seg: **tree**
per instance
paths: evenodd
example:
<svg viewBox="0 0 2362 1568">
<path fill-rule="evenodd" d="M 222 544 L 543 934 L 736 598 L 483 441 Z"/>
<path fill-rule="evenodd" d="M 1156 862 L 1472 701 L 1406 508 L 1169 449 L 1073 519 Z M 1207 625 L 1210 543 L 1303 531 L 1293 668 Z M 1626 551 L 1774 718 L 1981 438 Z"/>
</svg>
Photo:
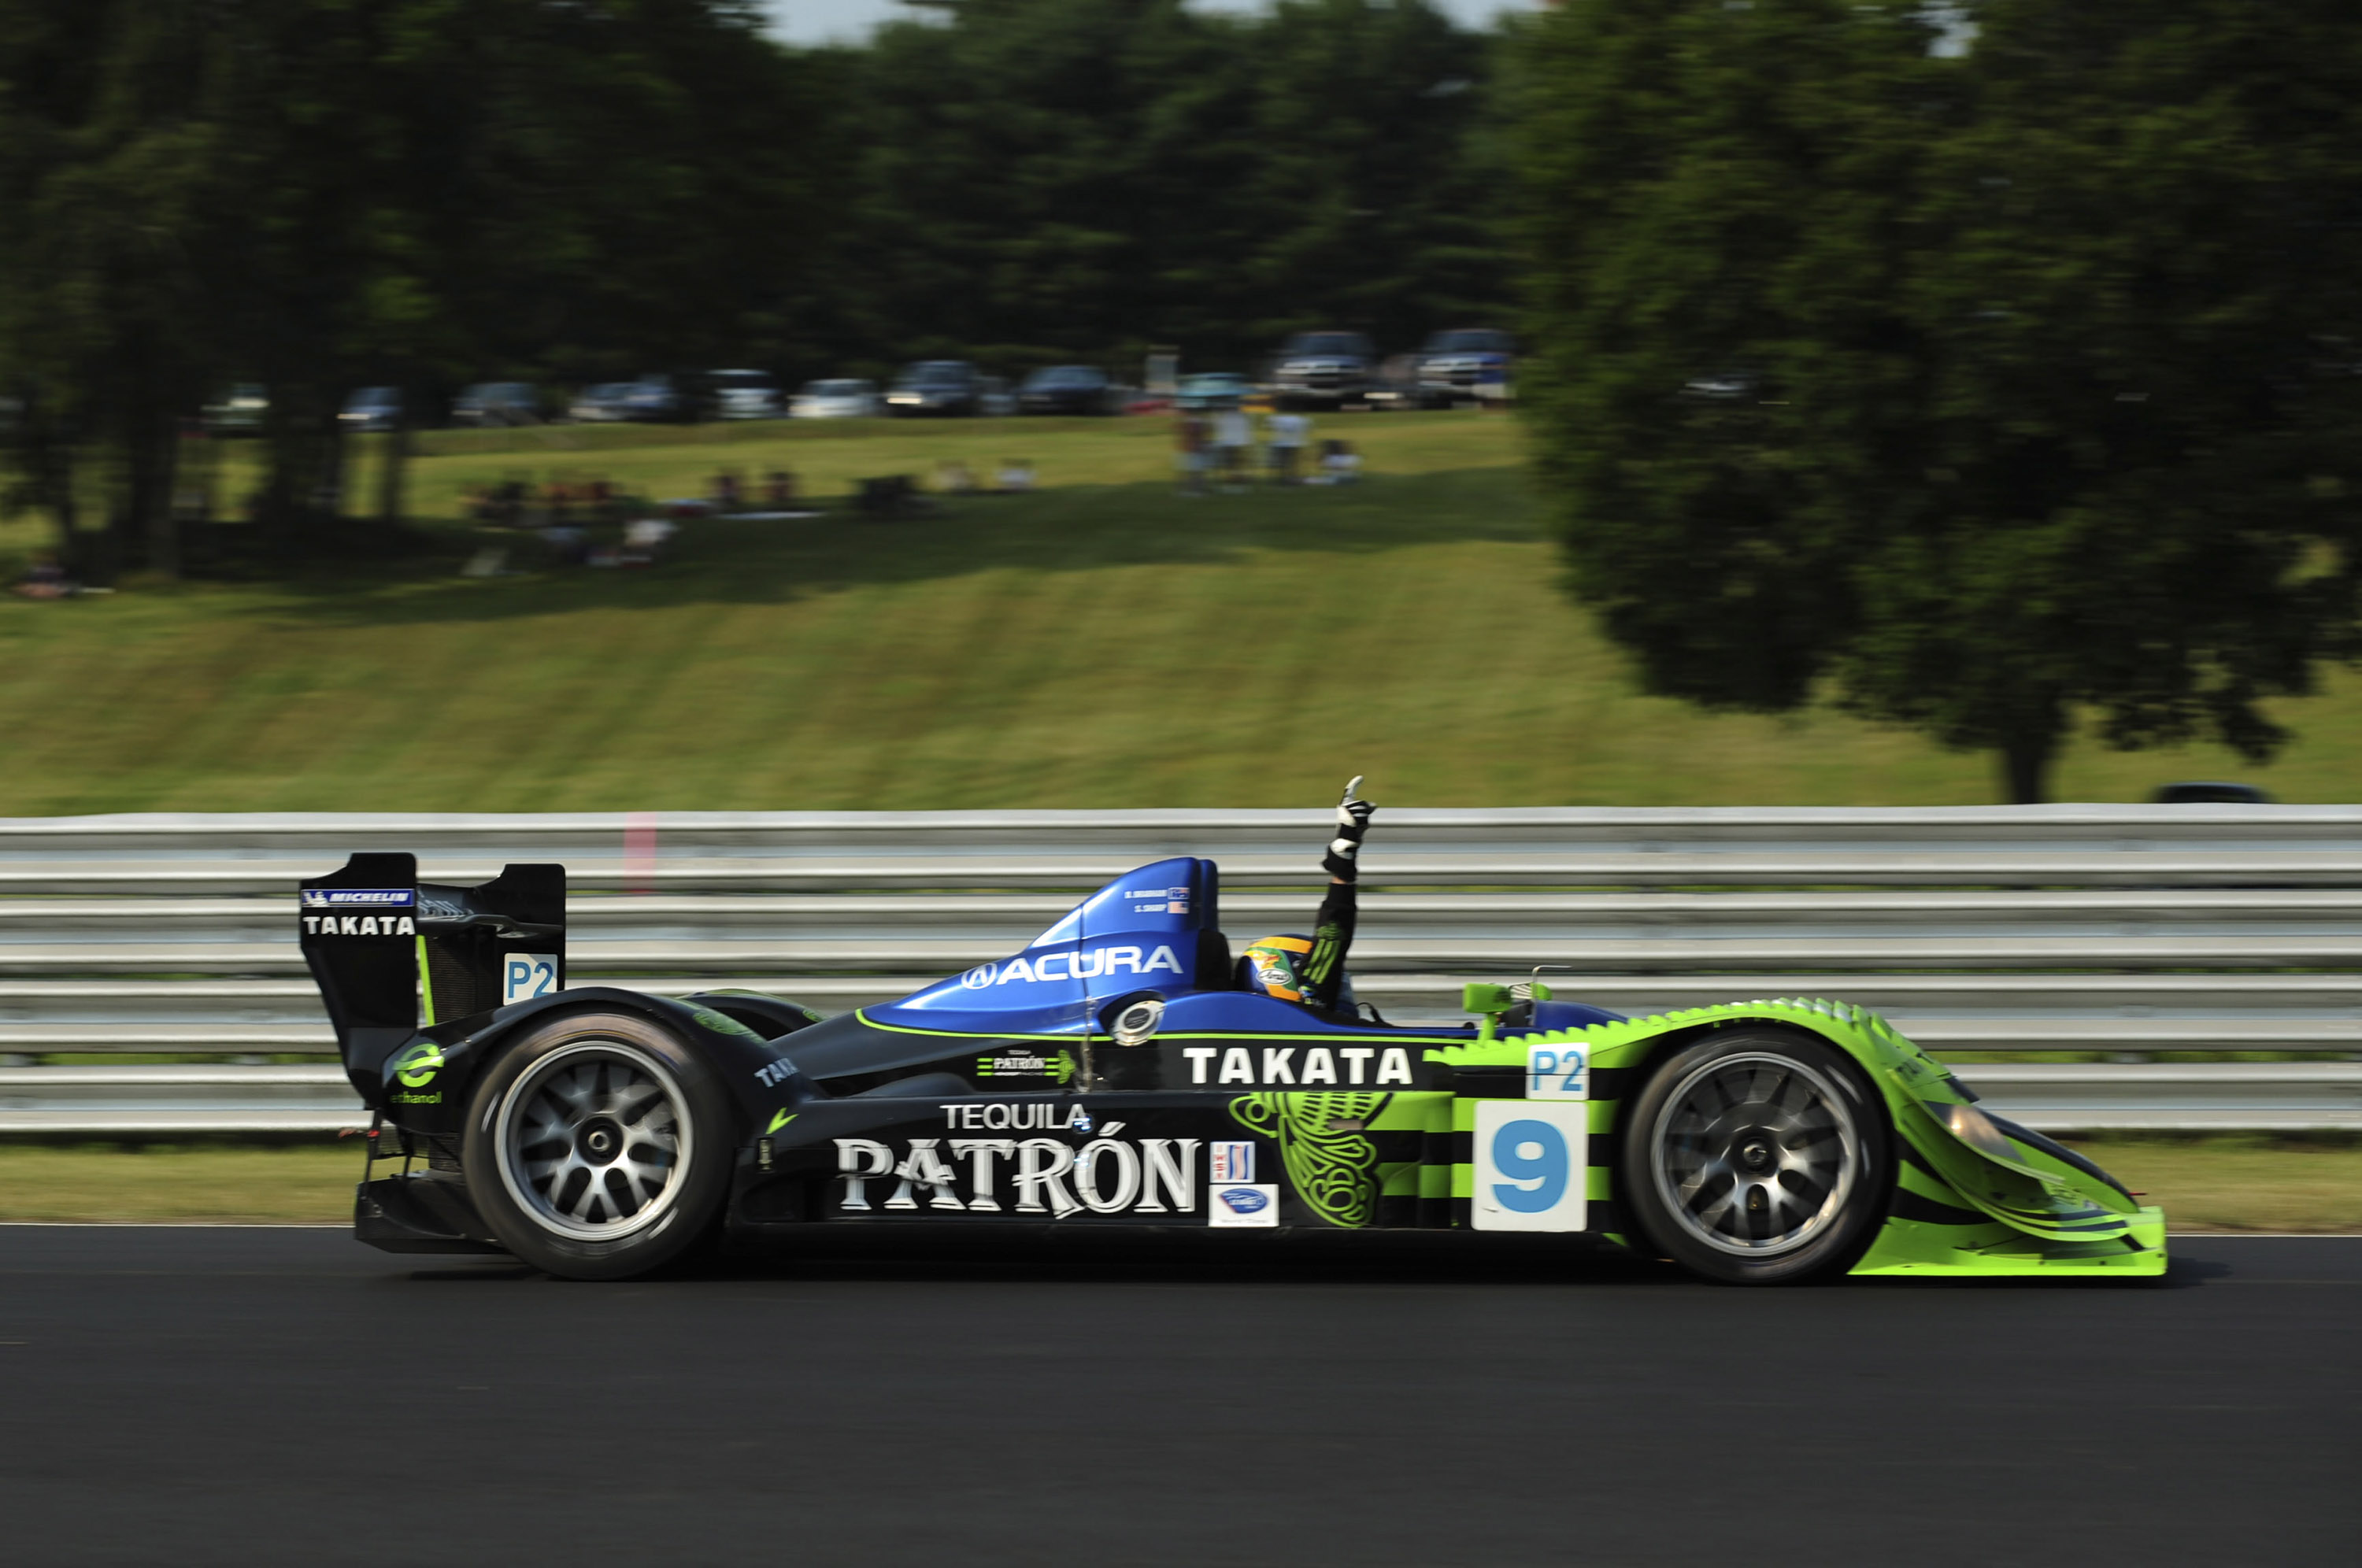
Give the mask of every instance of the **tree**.
<svg viewBox="0 0 2362 1568">
<path fill-rule="evenodd" d="M 13 217 L 0 241 L 0 358 L 26 414 L 18 427 L 19 498 L 50 509 L 60 524 L 60 553 L 81 572 L 105 577 L 122 565 L 145 563 L 169 575 L 180 566 L 170 494 L 179 412 L 196 403 L 211 341 L 202 287 L 209 210 L 221 192 L 217 104 L 221 53 L 204 6 L 183 0 L 135 5 L 14 0 L 0 18 L 0 204 Z M 77 527 L 82 448 L 95 440 L 119 460 L 99 478 L 109 493 L 104 552 L 93 559 Z"/>
<path fill-rule="evenodd" d="M 889 25 L 869 50 L 836 55 L 850 83 L 839 104 L 852 234 L 837 243 L 844 344 L 866 354 L 955 354 L 1040 363 L 1182 343 L 1197 363 L 1248 365 L 1292 326 L 1361 326 L 1395 343 L 1502 304 L 1507 285 L 1481 182 L 1470 180 L 1467 149 L 1490 67 L 1485 43 L 1421 0 L 1287 0 L 1267 17 L 1200 15 L 1177 0 L 960 0 L 942 23 Z"/>
<path fill-rule="evenodd" d="M 2326 0 L 2257 13 L 2233 0 L 2067 6 L 2006 0 L 1972 8 L 1981 32 L 1964 59 L 1931 58 L 1923 8 L 1803 0 L 1615 6 L 1583 0 L 1540 24 L 1526 80 L 1527 253 L 1540 357 L 1525 380 L 1579 593 L 1594 601 L 1652 690 L 1713 705 L 1778 711 L 1818 698 L 2001 756 L 2011 799 L 2042 800 L 2059 745 L 2082 714 L 2118 747 L 2213 736 L 2259 758 L 2282 738 L 2260 704 L 2309 690 L 2319 663 L 2356 654 L 2362 547 L 2350 433 L 2361 414 L 2362 18 Z"/>
<path fill-rule="evenodd" d="M 74 520 L 94 457 L 112 458 L 106 558 L 80 563 L 93 576 L 121 564 L 174 565 L 170 473 L 177 432 L 212 389 L 248 380 L 270 388 L 269 466 L 257 521 L 283 555 L 347 544 L 344 398 L 360 384 L 402 383 L 416 403 L 484 372 L 535 376 L 710 366 L 793 332 L 783 313 L 808 276 L 810 248 L 782 241 L 803 217 L 818 100 L 802 63 L 761 35 L 758 11 L 723 0 L 0 0 L 0 377 L 27 413 L 16 422 L 17 497 L 53 511 L 68 554 L 87 543 Z M 401 437 L 389 441 L 379 508 L 392 522 L 400 499 Z"/>
</svg>

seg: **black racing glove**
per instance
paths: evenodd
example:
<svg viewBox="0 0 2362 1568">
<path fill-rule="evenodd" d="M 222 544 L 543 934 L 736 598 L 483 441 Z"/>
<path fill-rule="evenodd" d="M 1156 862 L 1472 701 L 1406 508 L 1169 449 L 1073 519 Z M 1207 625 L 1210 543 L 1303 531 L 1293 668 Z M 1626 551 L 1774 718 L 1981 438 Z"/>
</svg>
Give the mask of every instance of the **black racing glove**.
<svg viewBox="0 0 2362 1568">
<path fill-rule="evenodd" d="M 1356 857 L 1374 810 L 1372 804 L 1356 797 L 1363 779 L 1358 775 L 1347 786 L 1337 810 L 1337 833 L 1325 852 L 1321 868 L 1333 878 L 1351 884 L 1357 879 Z"/>
</svg>

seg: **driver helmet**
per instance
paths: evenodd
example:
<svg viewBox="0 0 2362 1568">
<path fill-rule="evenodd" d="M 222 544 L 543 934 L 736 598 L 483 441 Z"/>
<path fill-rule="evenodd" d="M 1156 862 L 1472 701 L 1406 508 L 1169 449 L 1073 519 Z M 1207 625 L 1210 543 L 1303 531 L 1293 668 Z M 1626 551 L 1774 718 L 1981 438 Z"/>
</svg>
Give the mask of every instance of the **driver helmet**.
<svg viewBox="0 0 2362 1568">
<path fill-rule="evenodd" d="M 1298 933 L 1281 933 L 1259 938 L 1246 946 L 1236 968 L 1240 988 L 1297 1003 L 1306 1002 L 1306 967 L 1314 945 L 1311 938 Z M 1340 975 L 1339 1007 L 1350 1011 L 1355 1004 L 1350 975 Z"/>
</svg>

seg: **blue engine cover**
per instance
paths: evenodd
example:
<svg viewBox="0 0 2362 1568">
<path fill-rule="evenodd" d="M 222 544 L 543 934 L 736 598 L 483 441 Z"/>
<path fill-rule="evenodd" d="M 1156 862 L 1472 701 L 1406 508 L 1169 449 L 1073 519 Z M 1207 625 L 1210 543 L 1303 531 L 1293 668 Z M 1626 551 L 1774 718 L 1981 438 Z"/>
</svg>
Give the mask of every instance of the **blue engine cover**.
<svg viewBox="0 0 2362 1568">
<path fill-rule="evenodd" d="M 889 1004 L 864 1010 L 877 1023 L 983 1033 L 1021 1034 L 1079 1031 L 1094 1007 L 1127 993 L 1150 989 L 1169 995 L 1194 988 L 1228 987 L 1228 974 L 1201 972 L 1228 966 L 1228 949 L 1218 935 L 1218 868 L 1209 859 L 1177 857 L 1150 864 L 1107 884 L 1011 957 L 982 965 Z"/>
</svg>

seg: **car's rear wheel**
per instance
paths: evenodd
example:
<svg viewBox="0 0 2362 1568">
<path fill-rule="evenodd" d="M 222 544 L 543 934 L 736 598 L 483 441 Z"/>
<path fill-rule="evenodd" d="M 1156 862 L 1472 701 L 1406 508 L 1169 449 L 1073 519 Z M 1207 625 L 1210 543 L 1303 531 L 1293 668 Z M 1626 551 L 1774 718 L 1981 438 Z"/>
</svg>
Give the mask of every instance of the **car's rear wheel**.
<svg viewBox="0 0 2362 1568">
<path fill-rule="evenodd" d="M 734 1151 L 728 1099 L 688 1045 L 651 1019 L 619 1013 L 563 1015 L 511 1042 L 480 1081 L 472 1098 L 461 1161 L 476 1207 L 498 1239 L 519 1257 L 552 1274 L 580 1279 L 619 1279 L 645 1274 L 672 1262 L 712 1232 L 724 1198 Z"/>
<path fill-rule="evenodd" d="M 1619 1167 L 1620 1187 L 1641 1231 L 1661 1251 L 1700 1275 L 1728 1283 L 1795 1283 L 1840 1274 L 1860 1257 L 1882 1220 L 1892 1189 L 1891 1135 L 1883 1105 L 1852 1059 L 1825 1042 L 1780 1029 L 1741 1029 L 1712 1033 L 1661 1061 L 1628 1109 Z"/>
</svg>

